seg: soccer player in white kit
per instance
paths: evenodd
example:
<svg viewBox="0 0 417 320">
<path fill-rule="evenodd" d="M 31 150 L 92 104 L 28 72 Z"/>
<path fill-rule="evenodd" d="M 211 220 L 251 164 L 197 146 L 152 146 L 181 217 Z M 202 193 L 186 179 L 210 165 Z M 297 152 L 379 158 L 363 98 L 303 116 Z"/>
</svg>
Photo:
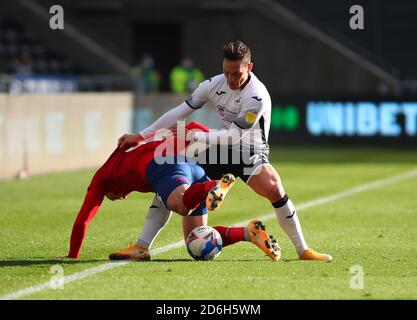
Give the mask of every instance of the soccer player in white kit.
<svg viewBox="0 0 417 320">
<path fill-rule="evenodd" d="M 225 173 L 231 173 L 240 178 L 258 194 L 270 201 L 275 210 L 277 219 L 282 228 L 293 243 L 301 260 L 308 260 L 331 261 L 332 257 L 327 254 L 319 253 L 309 248 L 304 238 L 301 226 L 294 205 L 285 192 L 279 175 L 268 160 L 269 150 L 268 139 L 271 117 L 271 100 L 267 89 L 252 72 L 251 52 L 249 47 L 241 41 L 227 43 L 223 48 L 223 74 L 218 75 L 204 81 L 198 87 L 183 103 L 167 112 L 151 125 L 137 134 L 126 134 L 119 138 L 119 146 L 140 141 L 146 136 L 160 129 L 173 127 L 179 121 L 184 120 L 209 101 L 216 107 L 220 117 L 220 130 L 208 133 L 198 132 L 186 136 L 196 142 L 202 142 L 212 146 L 199 154 L 197 158 L 209 178 L 216 179 Z M 159 232 L 169 219 L 170 211 L 163 206 L 155 198 L 136 246 L 123 251 L 127 253 L 132 250 L 132 259 L 139 260 L 140 250 L 146 252 Z M 189 231 L 194 225 L 201 225 L 201 221 L 193 221 L 194 217 L 183 217 L 183 223 Z"/>
</svg>

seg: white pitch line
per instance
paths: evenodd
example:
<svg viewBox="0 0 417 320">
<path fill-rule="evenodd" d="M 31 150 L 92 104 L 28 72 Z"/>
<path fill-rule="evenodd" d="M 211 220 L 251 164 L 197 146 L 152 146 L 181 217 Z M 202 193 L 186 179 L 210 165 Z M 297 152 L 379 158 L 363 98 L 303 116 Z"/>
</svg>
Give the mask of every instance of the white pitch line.
<svg viewBox="0 0 417 320">
<path fill-rule="evenodd" d="M 297 211 L 328 203 L 334 201 L 359 193 L 369 190 L 388 185 L 393 184 L 405 180 L 410 179 L 417 176 L 417 170 L 411 170 L 413 171 L 408 171 L 402 174 L 396 175 L 391 177 L 378 180 L 368 183 L 360 185 L 356 187 L 339 192 L 335 194 L 323 197 L 313 200 L 302 203 L 296 206 Z M 257 218 L 259 220 L 267 220 L 271 219 L 275 217 L 275 213 L 271 213 Z M 241 225 L 249 222 L 249 220 L 243 222 L 235 225 Z"/>
<path fill-rule="evenodd" d="M 358 186 L 338 193 L 302 203 L 297 206 L 298 211 L 334 201 L 359 193 L 369 190 L 392 184 L 415 177 L 417 176 L 417 170 L 413 170 L 387 178 L 364 184 Z M 123 261 L 119 262 L 110 262 L 63 277 L 60 281 L 60 284 L 65 284 L 76 281 L 89 276 L 131 263 L 133 261 Z M 29 287 L 16 291 L 10 293 L 0 297 L 0 300 L 12 300 L 21 298 L 32 294 L 50 289 L 56 288 L 57 280 L 52 280 L 41 284 Z M 150 251 L 152 256 L 169 251 L 184 246 L 184 240 L 176 242 Z M 263 221 L 271 219 L 275 217 L 275 213 L 271 213 L 263 216 L 257 217 L 256 219 Z M 250 220 L 246 220 L 232 225 L 234 226 L 247 224 Z"/>
</svg>

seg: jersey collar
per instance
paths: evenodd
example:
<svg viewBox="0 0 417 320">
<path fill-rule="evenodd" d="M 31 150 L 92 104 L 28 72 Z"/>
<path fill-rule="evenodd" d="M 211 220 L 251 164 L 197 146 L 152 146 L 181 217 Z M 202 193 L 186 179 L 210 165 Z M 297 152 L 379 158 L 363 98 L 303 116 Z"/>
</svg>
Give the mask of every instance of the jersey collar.
<svg viewBox="0 0 417 320">
<path fill-rule="evenodd" d="M 244 89 L 251 79 L 251 74 L 250 72 L 247 79 L 240 88 L 240 92 L 241 91 Z"/>
</svg>

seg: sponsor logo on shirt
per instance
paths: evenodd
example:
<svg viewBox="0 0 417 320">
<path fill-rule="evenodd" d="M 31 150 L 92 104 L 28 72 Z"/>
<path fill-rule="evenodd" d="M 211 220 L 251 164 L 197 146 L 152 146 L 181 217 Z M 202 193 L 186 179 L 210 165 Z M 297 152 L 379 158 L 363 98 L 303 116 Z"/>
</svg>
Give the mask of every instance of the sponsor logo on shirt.
<svg viewBox="0 0 417 320">
<path fill-rule="evenodd" d="M 252 111 L 248 111 L 245 116 L 245 121 L 249 124 L 253 124 L 255 121 L 257 117 L 257 114 L 256 113 Z"/>
</svg>

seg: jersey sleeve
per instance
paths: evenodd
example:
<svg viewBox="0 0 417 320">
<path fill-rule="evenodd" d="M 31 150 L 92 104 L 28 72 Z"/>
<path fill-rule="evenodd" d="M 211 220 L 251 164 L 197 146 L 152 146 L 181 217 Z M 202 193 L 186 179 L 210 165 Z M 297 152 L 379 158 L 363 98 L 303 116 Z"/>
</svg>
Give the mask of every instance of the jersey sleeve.
<svg viewBox="0 0 417 320">
<path fill-rule="evenodd" d="M 86 233 L 88 224 L 91 221 L 98 211 L 103 200 L 104 196 L 100 189 L 95 186 L 90 186 L 88 190 L 81 208 L 74 223 L 71 235 L 70 246 L 68 257 L 73 258 L 79 258 L 82 244 Z"/>
<path fill-rule="evenodd" d="M 250 129 L 255 125 L 265 111 L 269 102 L 265 99 L 258 96 L 251 96 L 245 100 L 242 104 L 242 108 L 240 112 L 237 116 L 233 123 L 240 128 L 245 130 Z"/>
<path fill-rule="evenodd" d="M 210 99 L 208 98 L 211 84 L 211 79 L 207 79 L 199 84 L 199 85 L 195 90 L 185 101 L 189 107 L 195 110 L 202 108 L 202 106 Z"/>
<path fill-rule="evenodd" d="M 249 132 L 247 130 L 246 132 L 236 125 L 232 124 L 230 128 L 226 130 L 225 129 L 221 130 L 215 130 L 208 132 L 204 132 L 200 131 L 196 132 L 193 132 L 192 138 L 194 142 L 198 142 L 213 145 L 232 145 L 237 143 L 241 140 L 244 135 Z"/>
</svg>

